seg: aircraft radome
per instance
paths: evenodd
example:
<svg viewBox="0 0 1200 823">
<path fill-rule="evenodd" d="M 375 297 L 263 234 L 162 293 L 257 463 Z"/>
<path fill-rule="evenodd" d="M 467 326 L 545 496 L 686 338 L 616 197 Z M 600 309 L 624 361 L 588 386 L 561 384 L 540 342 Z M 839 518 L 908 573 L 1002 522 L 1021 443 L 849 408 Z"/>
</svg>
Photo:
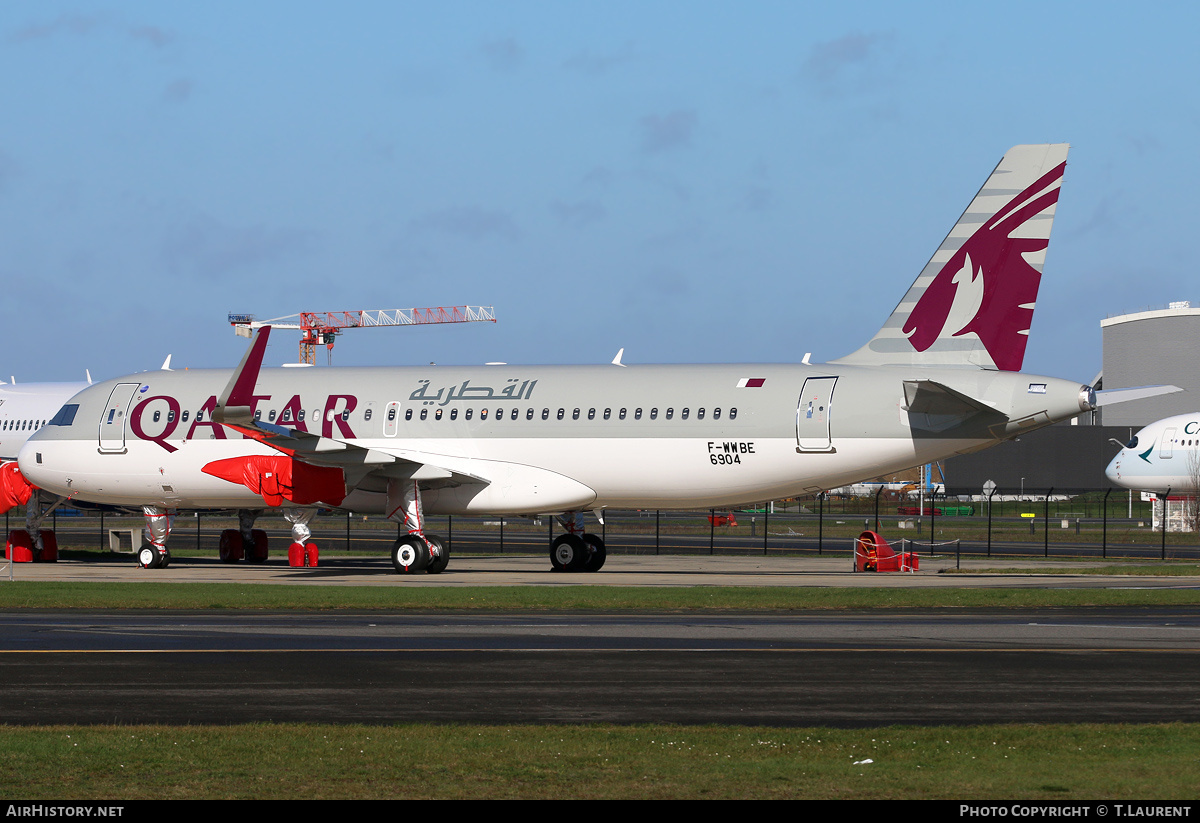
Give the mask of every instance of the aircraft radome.
<svg viewBox="0 0 1200 823">
<path fill-rule="evenodd" d="M 262 369 L 269 328 L 260 329 L 237 369 L 137 374 L 97 384 L 77 396 L 20 451 L 20 471 L 46 494 L 144 510 L 152 538 L 138 558 L 148 568 L 170 561 L 165 544 L 171 510 L 237 508 L 241 527 L 222 536 L 222 556 L 262 560 L 265 536 L 253 528 L 254 518 L 267 508 L 282 508 L 301 544 L 317 506 L 384 513 L 408 528 L 391 550 L 397 572 L 442 571 L 450 557 L 447 545 L 423 531 L 425 514 L 556 514 L 567 530 L 549 548 L 555 570 L 597 570 L 606 558 L 602 541 L 582 528 L 582 513 L 610 508 L 704 508 L 808 494 L 984 447 L 1095 408 L 1095 391 L 1075 381 L 1020 374 L 1067 154 L 1067 144 L 1018 146 L 1008 151 L 877 334 L 856 352 L 824 364 L 750 364 Z"/>
</svg>

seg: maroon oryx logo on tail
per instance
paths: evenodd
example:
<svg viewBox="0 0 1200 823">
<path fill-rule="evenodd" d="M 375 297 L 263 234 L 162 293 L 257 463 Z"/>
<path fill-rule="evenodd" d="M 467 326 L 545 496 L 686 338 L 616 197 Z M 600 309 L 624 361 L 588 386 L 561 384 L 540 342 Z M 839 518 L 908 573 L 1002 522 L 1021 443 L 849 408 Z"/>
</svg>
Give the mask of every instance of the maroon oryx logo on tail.
<svg viewBox="0 0 1200 823">
<path fill-rule="evenodd" d="M 926 351 L 946 331 L 956 337 L 972 332 L 976 333 L 999 370 L 1020 371 L 1040 281 L 1040 274 L 1022 255 L 1045 250 L 1049 238 L 1015 238 L 1010 236 L 1029 220 L 1057 202 L 1065 161 L 1021 192 L 979 228 L 940 270 L 913 309 L 903 328 L 916 351 Z"/>
</svg>

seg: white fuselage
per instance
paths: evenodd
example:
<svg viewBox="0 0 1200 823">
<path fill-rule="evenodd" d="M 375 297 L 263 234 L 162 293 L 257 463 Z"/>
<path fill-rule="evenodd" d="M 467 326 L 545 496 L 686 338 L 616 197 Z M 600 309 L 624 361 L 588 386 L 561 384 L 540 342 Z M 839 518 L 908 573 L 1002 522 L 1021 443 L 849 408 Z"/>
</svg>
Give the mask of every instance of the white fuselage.
<svg viewBox="0 0 1200 823">
<path fill-rule="evenodd" d="M 425 510 L 430 513 L 546 513 L 614 507 L 674 508 L 718 506 L 812 493 L 1000 442 L 1004 437 L 1078 414 L 1087 406 L 1078 383 L 997 371 L 866 368 L 849 365 L 748 365 L 326 369 L 263 369 L 253 389 L 255 419 L 321 437 L 306 461 L 341 467 L 350 493 L 339 505 L 357 511 L 382 511 L 389 477 L 411 477 L 422 482 Z M 204 472 L 212 462 L 243 455 L 278 455 L 277 451 L 210 420 L 230 371 L 193 371 L 134 375 L 98 385 L 71 401 L 79 406 L 70 425 L 45 427 L 21 452 L 21 471 L 32 483 L 58 494 L 105 504 L 178 508 L 262 508 L 264 499 L 246 486 Z M 904 381 L 932 378 L 985 402 L 958 415 L 907 410 Z"/>
</svg>

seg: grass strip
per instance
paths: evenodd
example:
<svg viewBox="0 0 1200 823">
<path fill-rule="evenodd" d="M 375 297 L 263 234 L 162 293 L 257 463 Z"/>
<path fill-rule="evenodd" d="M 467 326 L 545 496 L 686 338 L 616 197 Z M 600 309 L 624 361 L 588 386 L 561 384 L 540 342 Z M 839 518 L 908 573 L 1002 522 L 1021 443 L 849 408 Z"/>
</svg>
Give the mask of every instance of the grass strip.
<svg viewBox="0 0 1200 823">
<path fill-rule="evenodd" d="M 945 570 L 944 574 L 1032 575 L 1089 575 L 1112 576 L 1200 576 L 1200 564 L 1161 563 L 1153 564 L 1123 563 L 1113 563 L 1105 565 L 1089 567 L 1085 564 L 1069 567 L 1047 565 L 1027 568 L 993 568 L 962 570 Z"/>
<path fill-rule="evenodd" d="M 0 584 L 0 609 L 41 609 L 312 610 L 617 611 L 699 612 L 881 609 L 1099 607 L 1200 606 L 1200 588 L 984 588 L 707 587 L 505 586 L 454 587 L 436 586 L 330 586 L 223 583 L 178 583 L 15 581 Z"/>
<path fill-rule="evenodd" d="M 356 726 L 259 724 L 234 726 L 90 726 L 4 727 L 0 742 L 0 798 L 28 800 L 243 799 L 561 799 L 565 798 L 712 799 L 1013 799 L 1058 801 L 1145 798 L 1194 801 L 1200 749 L 1200 725 L 1000 725 L 965 727 L 887 727 L 854 730 L 721 726 L 482 726 L 440 725 Z"/>
</svg>

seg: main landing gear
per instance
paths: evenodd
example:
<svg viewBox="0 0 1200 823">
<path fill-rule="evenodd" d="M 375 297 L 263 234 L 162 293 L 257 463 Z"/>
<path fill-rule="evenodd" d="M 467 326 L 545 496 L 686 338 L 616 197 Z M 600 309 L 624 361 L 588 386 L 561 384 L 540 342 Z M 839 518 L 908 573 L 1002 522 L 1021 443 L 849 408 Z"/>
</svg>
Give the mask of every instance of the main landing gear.
<svg viewBox="0 0 1200 823">
<path fill-rule="evenodd" d="M 606 559 L 606 550 L 603 540 L 597 535 L 583 531 L 583 516 L 581 512 L 568 512 L 555 517 L 568 531 L 553 540 L 550 547 L 550 558 L 553 570 L 560 572 L 596 572 L 603 566 Z"/>
<path fill-rule="evenodd" d="M 58 552 L 56 533 L 51 529 L 42 529 L 41 526 L 57 507 L 66 502 L 67 498 L 54 496 L 40 490 L 33 490 L 26 504 L 26 528 L 11 531 L 7 536 L 6 555 L 11 562 L 57 562 Z"/>
<path fill-rule="evenodd" d="M 387 496 L 388 518 L 396 521 L 403 534 L 396 540 L 391 549 L 391 555 L 396 572 L 400 574 L 412 574 L 424 571 L 432 575 L 443 572 L 449 563 L 450 547 L 438 536 L 425 534 L 423 528 L 423 512 L 418 484 L 414 481 L 393 479 L 388 481 Z"/>
<path fill-rule="evenodd" d="M 222 562 L 234 563 L 245 559 L 248 563 L 259 564 L 265 562 L 268 557 L 268 538 L 263 530 L 253 528 L 255 521 L 264 511 L 260 510 L 238 510 L 239 528 L 222 530 L 219 541 L 219 556 Z"/>
</svg>

